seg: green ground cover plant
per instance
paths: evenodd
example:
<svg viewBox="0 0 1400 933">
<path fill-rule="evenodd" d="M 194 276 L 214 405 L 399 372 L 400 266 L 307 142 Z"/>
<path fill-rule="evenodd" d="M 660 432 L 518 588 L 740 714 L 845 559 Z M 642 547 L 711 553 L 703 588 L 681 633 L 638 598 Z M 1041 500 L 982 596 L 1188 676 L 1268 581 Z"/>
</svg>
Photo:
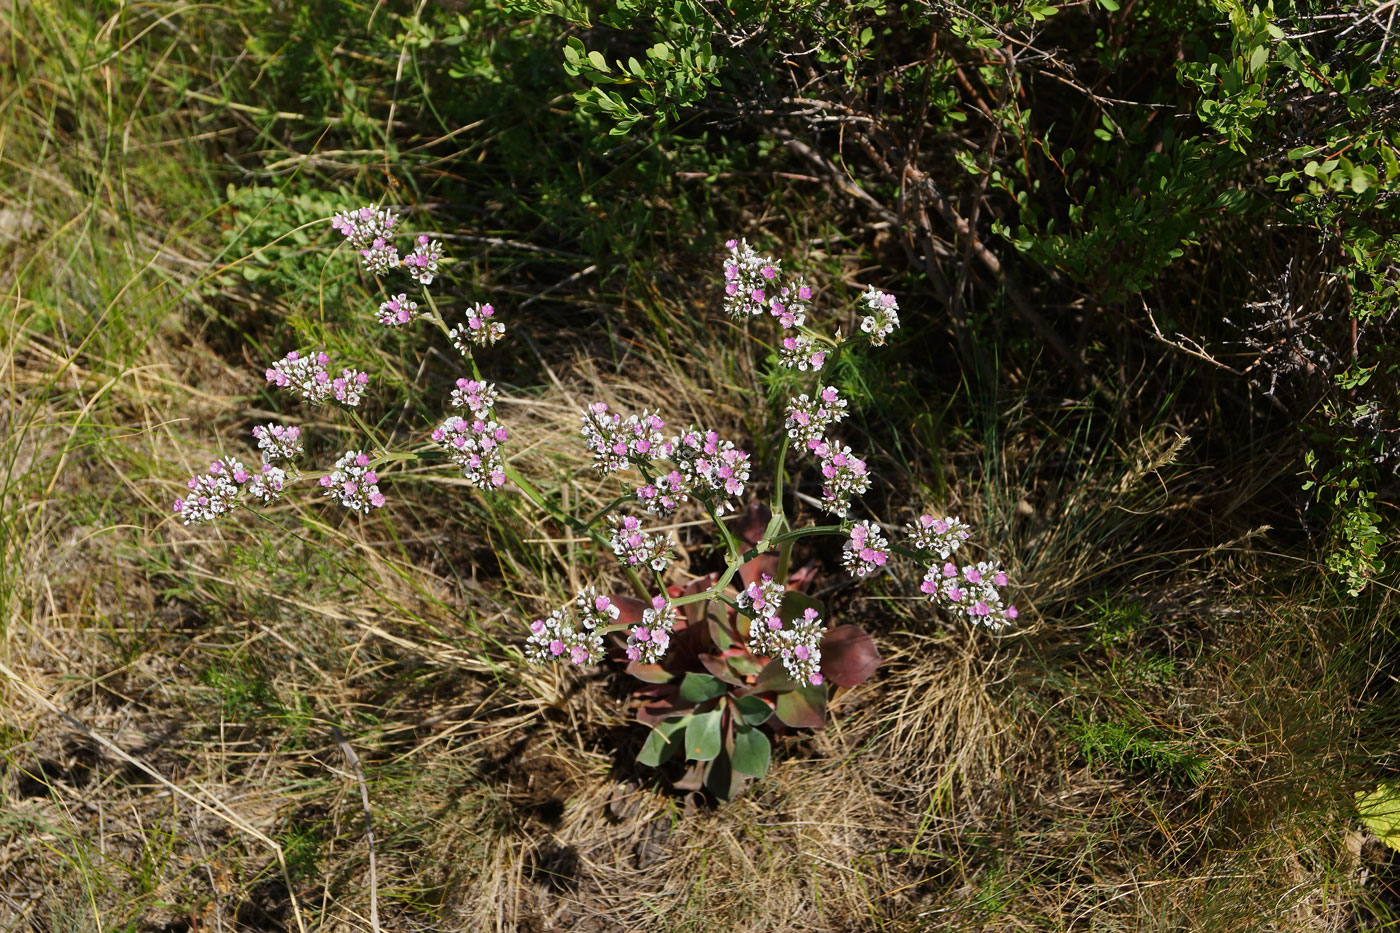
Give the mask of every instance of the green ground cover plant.
<svg viewBox="0 0 1400 933">
<path fill-rule="evenodd" d="M 1383 930 L 1395 924 L 1400 886 L 1389 807 L 1396 781 L 1393 429 L 1397 27 L 1393 4 L 1073 3 L 359 3 L 54 3 L 0 10 L 0 385 L 0 928 L 20 930 Z M 667 579 L 623 569 L 606 518 L 661 474 L 601 473 L 579 429 L 590 404 L 707 429 L 748 455 L 734 515 L 712 516 L 693 498 L 667 519 L 626 510 L 672 536 Z M 760 762 L 748 672 L 755 617 L 741 567 L 762 556 L 749 517 L 840 532 L 795 537 L 779 584 L 841 627 L 865 632 L 879 664 L 849 687 L 823 672 L 824 728 L 763 720 Z M 831 353 L 819 374 L 783 366 L 782 320 L 727 314 L 722 272 L 731 236 L 804 275 L 818 309 L 847 309 L 869 290 L 898 297 L 897 326 L 861 352 Z M 977 554 L 1004 562 L 1019 612 L 995 630 L 931 605 L 902 528 L 923 513 L 966 518 Z M 832 387 L 846 404 L 838 430 L 872 480 L 845 520 L 825 512 L 815 456 L 782 458 L 795 401 Z M 728 570 L 745 585 L 711 592 L 700 651 L 674 640 L 664 685 L 628 676 L 622 601 L 709 591 Z M 400 255 L 442 244 L 426 300 L 401 265 L 385 291 L 331 221 L 368 203 L 405 217 Z M 531 629 L 590 587 L 620 608 L 599 663 L 530 665 Z M 718 731 L 730 779 L 669 759 L 638 711 L 668 687 Z M 274 501 L 190 525 L 170 508 L 190 479 L 235 459 Z M 458 462 L 430 434 L 483 399 L 490 381 L 502 461 Z M 349 493 L 318 485 L 346 453 L 403 453 L 422 457 L 339 467 L 385 474 Z M 346 400 L 313 407 L 274 383 L 321 367 Z M 821 317 L 855 343 L 864 311 Z"/>
</svg>

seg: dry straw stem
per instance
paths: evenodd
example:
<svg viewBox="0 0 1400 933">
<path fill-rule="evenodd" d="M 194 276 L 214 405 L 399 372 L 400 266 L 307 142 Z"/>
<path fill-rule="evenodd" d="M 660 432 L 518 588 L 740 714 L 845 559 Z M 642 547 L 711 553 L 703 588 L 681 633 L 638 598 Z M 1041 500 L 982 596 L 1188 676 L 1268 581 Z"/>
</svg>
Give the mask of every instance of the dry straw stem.
<svg viewBox="0 0 1400 933">
<path fill-rule="evenodd" d="M 192 793 L 170 781 L 151 766 L 130 754 L 108 739 L 98 734 L 67 713 L 21 678 L 4 663 L 0 661 L 0 673 L 16 688 L 40 706 L 57 715 L 89 737 L 110 754 L 142 771 L 175 794 L 187 800 L 256 839 L 273 851 L 290 891 L 291 887 L 284 850 L 281 845 L 250 824 L 241 816 L 221 801 L 198 788 L 199 793 Z M 297 898 L 293 893 L 290 902 L 298 930 L 307 933 Z"/>
</svg>

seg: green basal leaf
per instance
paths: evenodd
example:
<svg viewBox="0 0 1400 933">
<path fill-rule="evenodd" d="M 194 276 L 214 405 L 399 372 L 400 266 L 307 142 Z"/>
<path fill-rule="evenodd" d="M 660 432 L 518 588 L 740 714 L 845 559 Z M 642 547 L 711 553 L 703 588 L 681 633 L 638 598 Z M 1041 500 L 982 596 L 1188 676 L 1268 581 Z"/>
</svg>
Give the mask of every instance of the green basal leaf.
<svg viewBox="0 0 1400 933">
<path fill-rule="evenodd" d="M 648 736 L 636 759 L 638 763 L 651 767 L 657 767 L 671 757 L 680 745 L 680 737 L 678 733 L 687 726 L 692 717 L 688 715 L 683 717 L 665 721 L 656 726 Z"/>
<path fill-rule="evenodd" d="M 685 732 L 686 758 L 703 761 L 712 760 L 718 756 L 722 747 L 721 713 L 718 709 L 693 716 L 687 726 Z"/>
<path fill-rule="evenodd" d="M 680 688 L 680 697 L 687 702 L 698 704 L 720 696 L 726 692 L 727 686 L 717 678 L 711 675 L 692 672 L 687 672 Z"/>
<path fill-rule="evenodd" d="M 771 760 L 771 746 L 768 737 L 762 732 L 750 726 L 739 724 L 735 729 L 733 747 L 730 753 L 734 770 L 753 777 L 760 778 L 766 774 Z"/>
<path fill-rule="evenodd" d="M 751 694 L 737 699 L 735 704 L 739 718 L 746 724 L 752 726 L 757 726 L 767 722 L 773 713 L 773 707 L 759 697 Z"/>
</svg>

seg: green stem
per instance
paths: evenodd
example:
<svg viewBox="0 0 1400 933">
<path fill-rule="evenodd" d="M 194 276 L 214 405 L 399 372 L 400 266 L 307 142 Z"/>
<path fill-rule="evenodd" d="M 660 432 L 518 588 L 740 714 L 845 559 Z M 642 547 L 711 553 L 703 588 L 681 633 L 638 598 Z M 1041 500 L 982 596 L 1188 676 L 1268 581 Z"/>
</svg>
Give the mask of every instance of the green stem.
<svg viewBox="0 0 1400 933">
<path fill-rule="evenodd" d="M 440 312 L 431 293 L 424 287 L 423 292 L 424 297 L 431 310 L 431 314 L 427 316 L 451 342 L 451 333 Z M 478 381 L 484 381 L 477 363 L 470 351 L 466 350 L 463 354 L 470 368 L 474 378 Z"/>
</svg>

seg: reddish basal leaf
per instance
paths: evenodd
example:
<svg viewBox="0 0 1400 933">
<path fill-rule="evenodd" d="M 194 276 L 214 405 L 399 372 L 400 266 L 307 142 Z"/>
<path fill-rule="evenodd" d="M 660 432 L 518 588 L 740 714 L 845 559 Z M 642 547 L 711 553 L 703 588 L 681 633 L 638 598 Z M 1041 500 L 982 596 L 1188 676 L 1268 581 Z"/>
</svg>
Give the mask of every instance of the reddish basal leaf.
<svg viewBox="0 0 1400 933">
<path fill-rule="evenodd" d="M 801 569 L 790 572 L 785 583 L 787 589 L 800 591 L 804 593 L 809 590 L 821 569 L 822 563 L 817 560 L 812 560 Z"/>
<path fill-rule="evenodd" d="M 872 638 L 859 625 L 841 625 L 828 630 L 821 643 L 821 670 L 825 679 L 843 687 L 851 687 L 866 682 L 882 661 Z"/>
<path fill-rule="evenodd" d="M 620 595 L 614 595 L 610 597 L 612 603 L 619 608 L 620 613 L 616 623 L 624 625 L 634 625 L 640 623 L 644 611 L 651 606 L 647 603 L 632 596 Z"/>
<path fill-rule="evenodd" d="M 749 504 L 743 515 L 733 522 L 731 529 L 737 538 L 751 547 L 755 546 L 764 536 L 772 517 L 772 513 L 768 506 L 758 500 L 753 500 Z"/>
<path fill-rule="evenodd" d="M 777 555 L 770 553 L 757 556 L 739 567 L 738 574 L 745 588 L 758 581 L 765 575 L 775 577 L 779 563 Z"/>
</svg>

